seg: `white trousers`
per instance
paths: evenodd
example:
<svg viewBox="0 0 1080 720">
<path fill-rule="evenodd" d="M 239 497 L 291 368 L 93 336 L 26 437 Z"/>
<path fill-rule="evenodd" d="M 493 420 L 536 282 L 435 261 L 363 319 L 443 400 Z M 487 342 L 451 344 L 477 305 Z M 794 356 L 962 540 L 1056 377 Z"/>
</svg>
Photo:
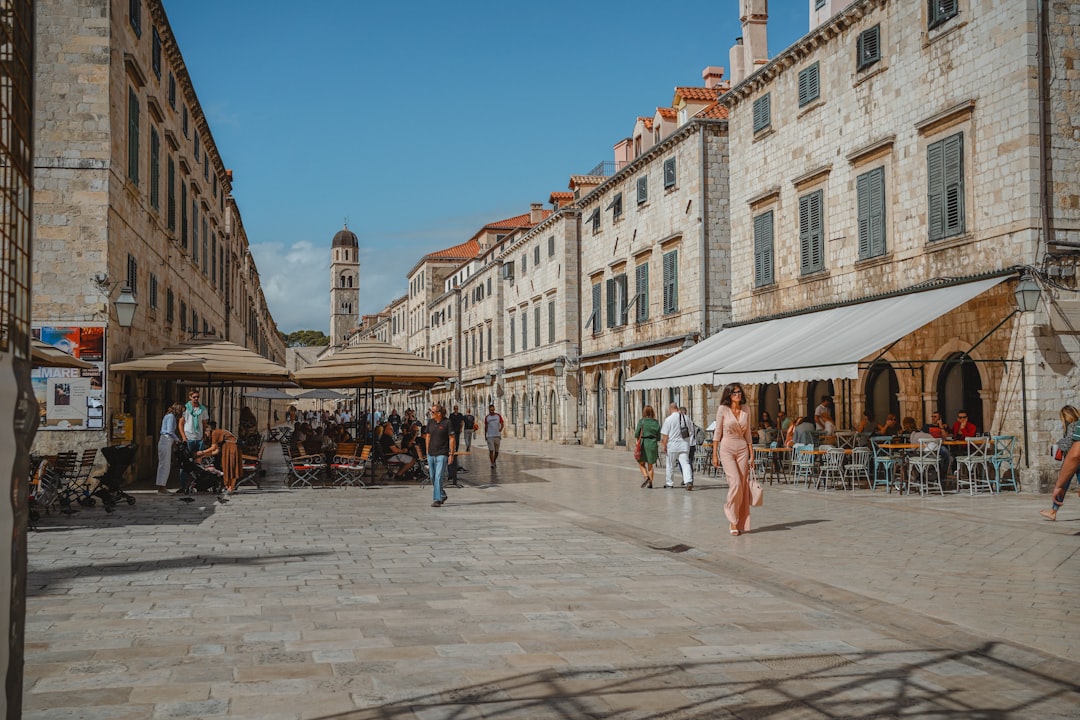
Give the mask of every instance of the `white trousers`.
<svg viewBox="0 0 1080 720">
<path fill-rule="evenodd" d="M 688 451 L 680 451 L 678 452 L 668 452 L 666 466 L 666 480 L 665 484 L 669 487 L 673 486 L 673 468 L 677 461 L 681 467 L 684 484 L 693 484 L 692 470 L 689 460 L 689 455 Z"/>
<path fill-rule="evenodd" d="M 164 435 L 159 436 L 158 451 L 158 457 L 159 459 L 156 478 L 156 486 L 161 487 L 166 487 L 171 471 L 174 439 Z"/>
</svg>

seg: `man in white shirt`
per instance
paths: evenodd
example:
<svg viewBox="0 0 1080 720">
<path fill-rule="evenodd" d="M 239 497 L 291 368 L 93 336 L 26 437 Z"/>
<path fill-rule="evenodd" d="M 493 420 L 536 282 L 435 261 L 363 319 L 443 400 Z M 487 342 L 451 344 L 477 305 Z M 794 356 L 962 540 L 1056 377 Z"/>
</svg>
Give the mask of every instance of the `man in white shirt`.
<svg viewBox="0 0 1080 720">
<path fill-rule="evenodd" d="M 683 483 L 688 490 L 692 490 L 693 478 L 689 457 L 690 442 L 693 436 L 693 430 L 692 423 L 688 422 L 680 412 L 677 404 L 673 403 L 669 406 L 669 414 L 661 428 L 660 450 L 667 454 L 665 488 L 673 488 L 673 467 L 677 461 L 681 467 L 683 476 Z"/>
</svg>

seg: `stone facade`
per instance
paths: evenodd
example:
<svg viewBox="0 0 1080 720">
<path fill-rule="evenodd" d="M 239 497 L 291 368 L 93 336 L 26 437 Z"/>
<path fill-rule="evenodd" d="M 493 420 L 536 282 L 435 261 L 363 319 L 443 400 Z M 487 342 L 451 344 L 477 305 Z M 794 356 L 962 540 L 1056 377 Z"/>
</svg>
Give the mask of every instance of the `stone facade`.
<svg viewBox="0 0 1080 720">
<path fill-rule="evenodd" d="M 581 271 L 579 277 L 581 300 L 582 442 L 610 447 L 626 444 L 644 405 L 664 406 L 673 400 L 685 405 L 699 423 L 707 413 L 702 400 L 687 388 L 672 388 L 667 392 L 628 393 L 624 380 L 716 331 L 730 316 L 729 277 L 727 122 L 698 118 L 686 123 L 577 202 L 581 213 Z"/>
<path fill-rule="evenodd" d="M 105 356 L 108 363 L 149 354 L 201 332 L 245 345 L 280 363 L 286 352 L 266 305 L 238 209 L 231 196 L 232 172 L 225 169 L 159 0 L 126 3 L 103 0 L 45 0 L 36 3 L 38 46 L 35 61 L 35 236 L 33 318 L 38 326 L 93 326 L 105 328 Z M 106 376 L 106 419 L 124 412 L 132 415 L 140 476 L 149 474 L 161 415 L 182 393 L 160 381 Z M 41 432 L 35 450 L 44 453 L 109 444 L 105 430 Z M 130 286 L 138 304 L 132 327 L 120 328 L 113 306 L 122 286 Z M 210 399 L 221 423 L 233 424 L 239 409 L 232 392 L 215 392 Z"/>
<path fill-rule="evenodd" d="M 732 177 L 744 179 L 731 187 L 732 314 L 737 322 L 919 286 L 936 279 L 974 277 L 1026 266 L 1042 282 L 1044 303 L 1036 313 L 1013 316 L 1012 281 L 998 287 L 887 348 L 882 359 L 892 362 L 899 387 L 895 404 L 876 408 L 879 423 L 888 408 L 921 422 L 940 406 L 951 417 L 962 402 L 981 404 L 981 429 L 1026 439 L 1028 478 L 1045 480 L 1053 470 L 1044 451 L 1056 431 L 1063 387 L 1079 387 L 1076 335 L 1048 339 L 1046 306 L 1067 290 L 1046 281 L 1049 244 L 1040 214 L 1039 49 L 1036 2 L 997 3 L 989 0 L 960 0 L 956 16 L 931 18 L 926 3 L 868 0 L 850 4 L 720 99 L 729 111 Z M 1077 193 L 1078 137 L 1065 107 L 1076 103 L 1077 73 L 1067 70 L 1078 17 L 1076 3 L 1053 3 L 1049 56 L 1065 67 L 1056 68 L 1048 173 L 1056 200 L 1049 214 L 1058 242 L 1076 238 L 1077 212 L 1069 198 Z M 858 418 L 872 395 L 875 371 L 865 367 L 858 380 L 831 388 L 851 415 Z M 792 415 L 810 407 L 826 387 L 789 383 L 780 402 Z M 964 373 L 944 360 L 966 356 L 976 361 Z M 874 196 L 883 199 L 884 216 L 866 213 Z M 871 175 L 884 182 L 875 196 Z M 882 228 L 881 237 L 866 233 L 869 226 Z"/>
</svg>

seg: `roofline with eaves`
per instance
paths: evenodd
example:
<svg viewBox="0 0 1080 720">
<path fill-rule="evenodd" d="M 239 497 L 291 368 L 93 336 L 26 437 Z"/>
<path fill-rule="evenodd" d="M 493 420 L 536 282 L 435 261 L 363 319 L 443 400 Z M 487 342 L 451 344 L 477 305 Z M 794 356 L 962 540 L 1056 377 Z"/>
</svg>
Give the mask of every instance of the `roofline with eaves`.
<svg viewBox="0 0 1080 720">
<path fill-rule="evenodd" d="M 508 246 L 499 254 L 499 260 L 507 254 L 518 249 L 522 245 L 534 239 L 536 235 L 541 235 L 545 233 L 566 215 L 581 215 L 581 210 L 574 204 L 560 208 L 552 213 L 549 217 L 529 230 Z"/>
<path fill-rule="evenodd" d="M 573 204 L 583 212 L 594 203 L 598 203 L 605 192 L 612 186 L 622 182 L 628 177 L 638 172 L 657 157 L 667 152 L 672 148 L 707 127 L 727 128 L 728 120 L 724 119 L 693 118 L 681 126 L 659 143 L 631 162 L 585 196 Z"/>
<path fill-rule="evenodd" d="M 882 6 L 890 0 L 855 0 L 850 5 L 822 24 L 802 37 L 770 61 L 719 97 L 718 102 L 729 110 L 769 84 L 775 78 L 811 54 L 820 47 L 840 34 L 868 14 L 872 6 Z"/>
</svg>

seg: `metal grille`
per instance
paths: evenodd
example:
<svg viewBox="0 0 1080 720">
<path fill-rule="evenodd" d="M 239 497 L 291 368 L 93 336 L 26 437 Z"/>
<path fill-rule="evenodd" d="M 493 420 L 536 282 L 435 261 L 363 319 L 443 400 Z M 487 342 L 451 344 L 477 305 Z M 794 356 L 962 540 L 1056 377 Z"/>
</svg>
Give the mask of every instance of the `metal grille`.
<svg viewBox="0 0 1080 720">
<path fill-rule="evenodd" d="M 32 0 L 0 0 L 0 128 L 0 265 L 0 352 L 12 352 L 16 357 L 27 358 L 29 353 L 32 186 L 32 104 L 33 100 L 32 51 Z"/>
</svg>

